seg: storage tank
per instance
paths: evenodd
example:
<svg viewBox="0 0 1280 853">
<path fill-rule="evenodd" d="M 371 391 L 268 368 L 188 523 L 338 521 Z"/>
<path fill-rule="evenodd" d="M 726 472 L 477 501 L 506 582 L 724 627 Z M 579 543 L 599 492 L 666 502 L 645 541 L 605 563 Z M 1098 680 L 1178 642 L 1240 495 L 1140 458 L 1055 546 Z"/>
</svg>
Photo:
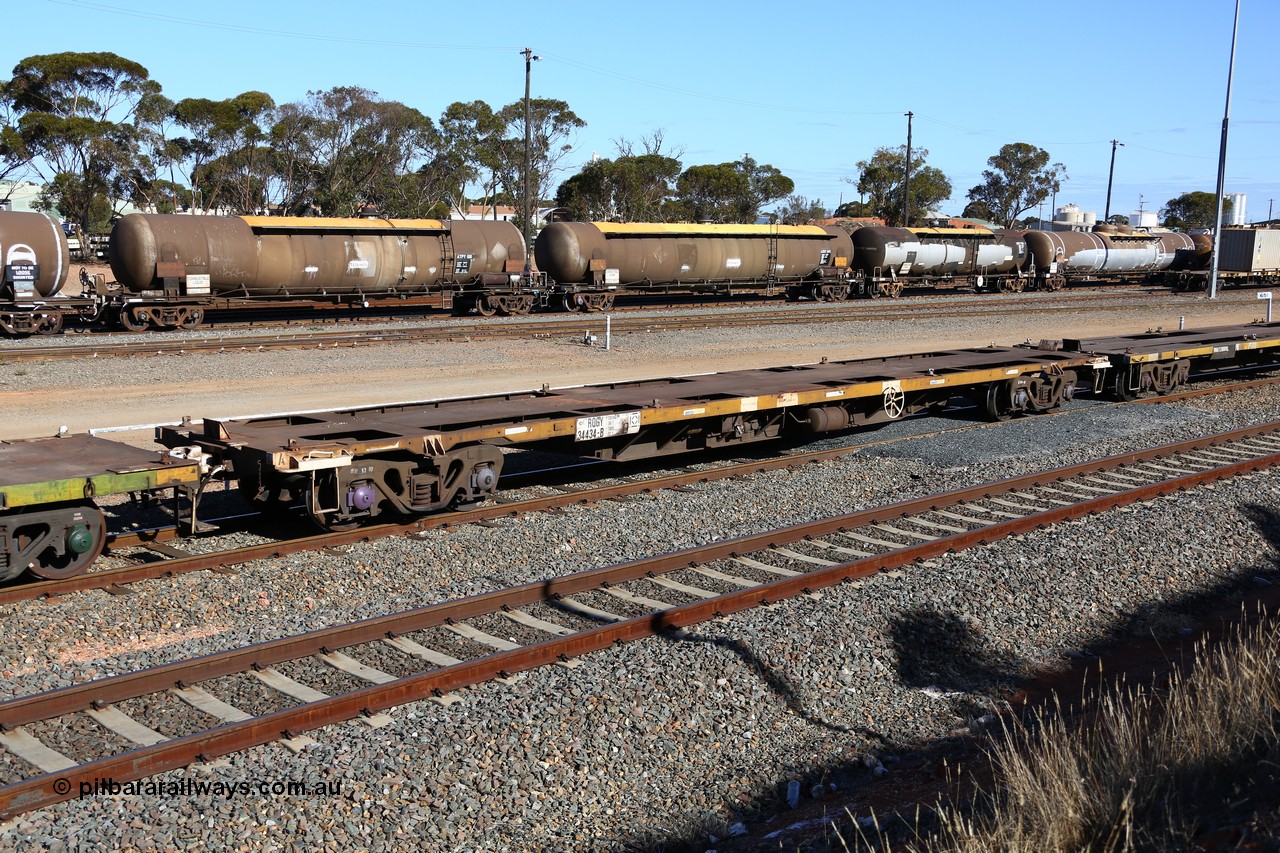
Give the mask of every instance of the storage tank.
<svg viewBox="0 0 1280 853">
<path fill-rule="evenodd" d="M 771 273 L 778 279 L 799 280 L 807 278 L 824 266 L 848 265 L 853 250 L 848 232 L 836 226 L 706 225 L 642 223 L 553 222 L 540 231 L 533 250 L 538 268 L 559 284 L 595 283 L 594 274 L 607 271 L 609 283 L 625 284 L 645 282 L 682 283 L 764 279 Z"/>
<path fill-rule="evenodd" d="M 53 296 L 60 290 L 70 270 L 70 257 L 67 236 L 57 220 L 43 213 L 0 211 L 0 259 L 3 263 L 3 275 L 0 291 L 5 297 L 15 299 Z"/>
<path fill-rule="evenodd" d="M 421 291 L 455 283 L 468 284 L 487 274 L 505 274 L 508 259 L 524 263 L 523 239 L 510 222 L 270 217 L 239 217 L 129 214 L 118 221 L 112 233 L 109 262 L 116 277 L 131 293 L 159 289 L 164 278 L 177 273 L 186 279 L 188 294 L 206 292 L 226 296 L 274 296 Z M 443 262 L 447 255 L 451 257 L 447 270 Z"/>
<path fill-rule="evenodd" d="M 1069 225 L 1079 225 L 1083 223 L 1083 215 L 1078 206 L 1073 203 L 1070 203 L 1058 208 L 1054 221 L 1065 223 Z"/>
<path fill-rule="evenodd" d="M 1017 238 L 1010 239 L 985 229 L 953 229 L 933 228 L 907 229 L 891 227 L 861 228 L 854 233 L 854 268 L 869 276 L 883 276 L 891 270 L 898 275 L 952 275 L 1009 273 L 1016 269 L 1023 256 Z"/>
</svg>

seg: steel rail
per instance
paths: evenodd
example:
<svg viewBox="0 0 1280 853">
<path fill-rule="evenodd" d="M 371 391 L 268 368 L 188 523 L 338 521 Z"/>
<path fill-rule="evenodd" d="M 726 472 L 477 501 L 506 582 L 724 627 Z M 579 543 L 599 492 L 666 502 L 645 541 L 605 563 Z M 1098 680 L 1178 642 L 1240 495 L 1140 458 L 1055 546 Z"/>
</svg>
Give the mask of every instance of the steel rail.
<svg viewBox="0 0 1280 853">
<path fill-rule="evenodd" d="M 173 557 L 144 564 L 97 570 L 63 579 L 23 582 L 0 588 L 0 606 L 95 589 L 122 587 L 138 582 L 204 570 L 218 569 L 262 559 L 273 559 L 301 552 L 358 543 L 398 535 L 406 535 L 589 503 L 820 462 L 851 455 L 871 446 L 910 440 L 960 430 L 998 427 L 999 423 L 982 422 L 878 441 L 868 441 L 854 446 L 796 453 L 772 459 L 733 463 L 717 468 L 563 492 L 557 495 L 514 501 L 497 502 L 465 510 L 440 513 L 398 523 L 372 525 L 349 531 L 325 533 L 200 555 Z M 1280 384 L 1280 376 L 1214 387 L 1189 390 L 1106 405 L 1155 404 Z M 108 548 L 139 547 L 183 538 L 175 532 L 170 535 L 157 530 L 154 535 L 125 532 L 108 536 Z M 1038 415 L 1037 417 L 1070 414 L 1062 411 Z"/>
<path fill-rule="evenodd" d="M 65 579 L 36 581 L 0 588 L 0 606 L 33 599 L 113 586 L 121 586 L 140 581 L 235 565 L 261 559 L 272 559 L 296 553 L 369 541 L 377 539 L 512 517 L 534 512 L 596 502 L 762 472 L 800 466 L 854 453 L 868 445 L 848 448 L 835 448 L 766 459 L 732 463 L 721 467 L 567 491 L 548 496 L 503 502 L 420 517 L 403 523 L 378 524 L 347 531 L 332 532 L 238 548 L 225 551 L 171 558 L 160 562 L 92 571 Z M 145 547 L 147 543 L 124 539 L 121 544 Z"/>
<path fill-rule="evenodd" d="M 889 569 L 1088 515 L 1280 464 L 1279 451 L 1123 490 L 890 551 L 632 618 L 334 696 L 35 777 L 0 788 L 0 816 L 9 816 L 68 799 L 80 784 L 105 777 L 124 783 L 338 722 L 626 642 L 635 641 Z M 1279 422 L 1064 467 L 717 543 L 367 620 L 0 703 L 0 726 L 4 729 L 223 676 L 539 602 L 845 530 L 1035 486 L 1259 436 L 1280 434 Z"/>
</svg>

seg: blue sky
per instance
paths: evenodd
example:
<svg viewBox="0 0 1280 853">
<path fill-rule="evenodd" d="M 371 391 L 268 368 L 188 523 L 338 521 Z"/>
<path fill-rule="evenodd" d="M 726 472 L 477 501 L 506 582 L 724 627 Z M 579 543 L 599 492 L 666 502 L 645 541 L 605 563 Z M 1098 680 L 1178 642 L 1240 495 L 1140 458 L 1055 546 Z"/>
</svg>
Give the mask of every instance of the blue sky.
<svg viewBox="0 0 1280 853">
<path fill-rule="evenodd" d="M 915 112 L 913 142 L 955 187 L 945 212 L 958 214 L 989 157 L 1007 142 L 1030 141 L 1066 165 L 1069 178 L 1056 200 L 1102 213 L 1113 138 L 1126 144 L 1117 151 L 1112 213 L 1157 208 L 1183 191 L 1214 190 L 1235 0 L 992 2 L 683 2 L 655 0 L 634 4 L 562 2 L 440 2 L 241 0 L 183 4 L 122 0 L 9 0 L 6 10 L 4 73 L 25 56 L 63 51 L 112 51 L 145 65 L 170 98 L 222 98 L 259 88 L 281 103 L 339 85 L 359 85 L 437 117 L 451 101 L 482 99 L 497 108 L 523 97 L 523 60 L 516 52 L 527 45 L 544 58 L 533 66 L 532 95 L 563 99 L 588 125 L 577 137 L 567 176 L 593 155 L 617 156 L 616 139 L 638 140 L 661 128 L 686 165 L 732 161 L 747 153 L 794 178 L 797 193 L 833 206 L 856 196 L 857 163 L 880 146 L 905 143 L 907 110 Z M 1246 192 L 1249 220 L 1265 219 L 1270 198 L 1280 212 L 1280 1 L 1242 0 L 1232 102 L 1226 190 Z"/>
</svg>

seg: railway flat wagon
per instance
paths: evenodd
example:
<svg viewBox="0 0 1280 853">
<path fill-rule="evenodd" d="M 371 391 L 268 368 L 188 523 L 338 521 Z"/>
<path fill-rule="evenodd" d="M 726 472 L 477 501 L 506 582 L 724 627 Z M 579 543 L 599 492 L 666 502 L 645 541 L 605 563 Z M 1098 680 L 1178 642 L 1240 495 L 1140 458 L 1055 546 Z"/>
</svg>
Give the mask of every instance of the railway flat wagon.
<svg viewBox="0 0 1280 853">
<path fill-rule="evenodd" d="M 184 490 L 194 499 L 204 473 L 198 460 L 185 459 L 181 451 L 145 450 L 87 434 L 73 434 L 47 438 L 0 441 L 0 582 L 28 574 L 48 579 L 68 577 L 83 571 L 101 552 L 107 539 L 104 517 L 95 500 L 100 497 L 119 494 L 152 495 Z"/>
</svg>

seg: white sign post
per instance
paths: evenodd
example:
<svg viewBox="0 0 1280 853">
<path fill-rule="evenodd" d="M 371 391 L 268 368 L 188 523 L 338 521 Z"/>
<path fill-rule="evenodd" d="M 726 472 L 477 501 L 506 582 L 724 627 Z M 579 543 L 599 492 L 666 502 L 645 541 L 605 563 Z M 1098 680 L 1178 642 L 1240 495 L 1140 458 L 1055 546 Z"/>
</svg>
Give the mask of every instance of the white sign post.
<svg viewBox="0 0 1280 853">
<path fill-rule="evenodd" d="M 1267 301 L 1267 308 L 1266 323 L 1272 323 L 1272 297 L 1273 295 L 1271 291 L 1261 291 L 1257 293 L 1257 299 Z"/>
</svg>

